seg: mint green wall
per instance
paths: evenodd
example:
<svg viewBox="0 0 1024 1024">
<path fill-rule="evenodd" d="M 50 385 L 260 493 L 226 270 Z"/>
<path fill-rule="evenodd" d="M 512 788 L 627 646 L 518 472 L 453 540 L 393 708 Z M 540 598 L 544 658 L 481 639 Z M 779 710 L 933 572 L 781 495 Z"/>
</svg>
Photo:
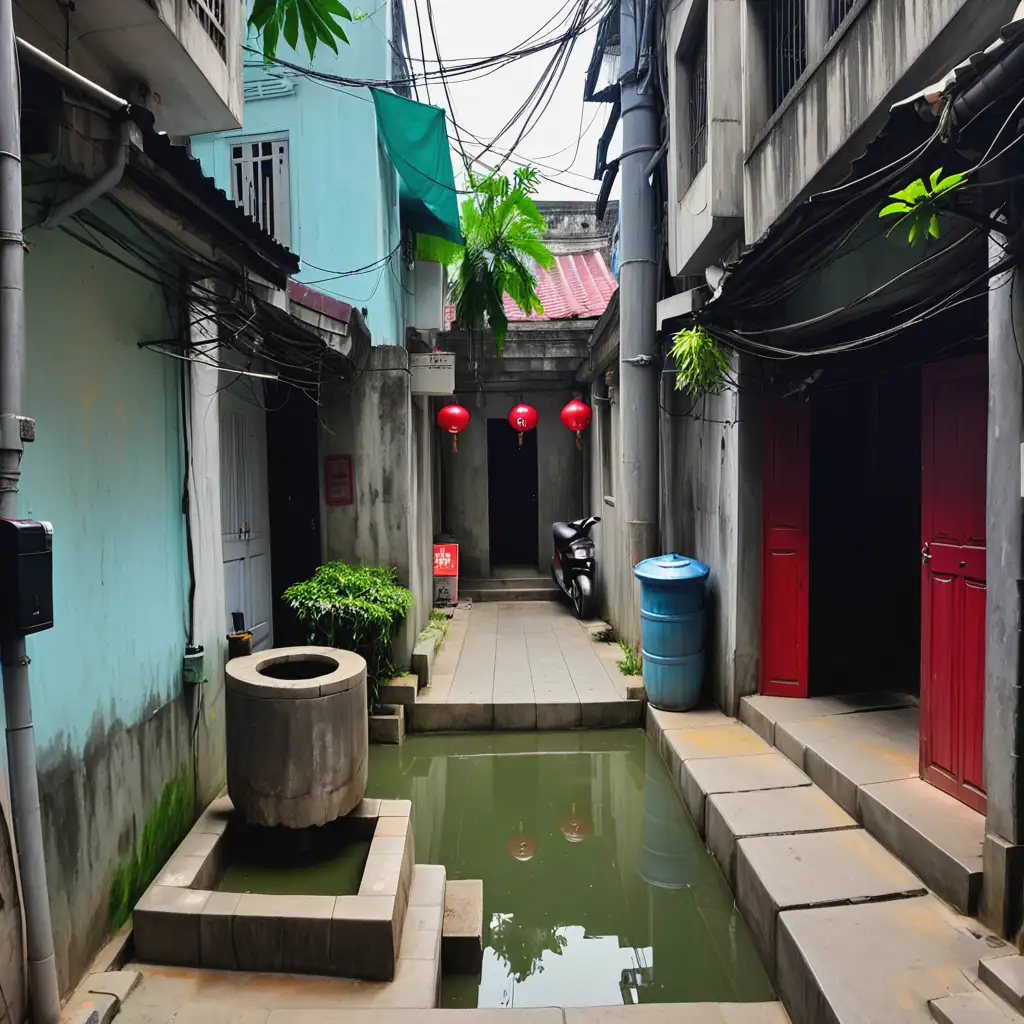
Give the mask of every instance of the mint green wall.
<svg viewBox="0 0 1024 1024">
<path fill-rule="evenodd" d="M 369 312 L 368 323 L 374 344 L 403 345 L 403 265 L 400 252 L 386 266 L 357 276 L 336 277 L 329 272 L 361 268 L 382 258 L 399 244 L 397 177 L 390 162 L 378 144 L 374 108 L 369 89 L 322 84 L 275 64 L 265 69 L 255 54 L 247 54 L 246 80 L 281 75 L 295 87 L 290 95 L 245 102 L 242 131 L 192 137 L 192 151 L 221 188 L 231 195 L 229 146 L 237 136 L 287 132 L 289 138 L 291 247 L 304 261 L 297 279 Z M 390 5 L 387 1 L 367 17 L 345 26 L 351 45 L 340 44 L 337 55 L 320 43 L 313 63 L 317 71 L 359 79 L 389 79 L 393 73 L 387 35 L 391 30 Z M 282 42 L 277 56 L 291 63 L 309 67 L 309 55 L 292 51 Z"/>
<path fill-rule="evenodd" d="M 43 750 L 54 741 L 79 753 L 96 721 L 135 723 L 150 705 L 164 703 L 180 691 L 181 663 L 186 627 L 185 546 L 181 499 L 182 464 L 179 429 L 178 362 L 137 348 L 137 341 L 170 337 L 173 333 L 163 290 L 60 232 L 33 231 L 26 262 L 27 377 L 24 409 L 37 420 L 37 440 L 25 450 L 20 515 L 54 522 L 54 629 L 28 639 L 38 747 Z"/>
</svg>

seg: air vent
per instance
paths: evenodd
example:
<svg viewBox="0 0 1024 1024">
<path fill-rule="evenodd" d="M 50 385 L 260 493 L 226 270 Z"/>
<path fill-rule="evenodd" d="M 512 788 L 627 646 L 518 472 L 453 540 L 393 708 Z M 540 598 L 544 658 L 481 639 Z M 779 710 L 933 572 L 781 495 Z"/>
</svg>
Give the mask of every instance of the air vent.
<svg viewBox="0 0 1024 1024">
<path fill-rule="evenodd" d="M 264 99 L 276 98 L 293 94 L 295 90 L 295 82 L 284 78 L 270 76 L 252 81 L 244 82 L 244 99 L 248 102 Z"/>
</svg>

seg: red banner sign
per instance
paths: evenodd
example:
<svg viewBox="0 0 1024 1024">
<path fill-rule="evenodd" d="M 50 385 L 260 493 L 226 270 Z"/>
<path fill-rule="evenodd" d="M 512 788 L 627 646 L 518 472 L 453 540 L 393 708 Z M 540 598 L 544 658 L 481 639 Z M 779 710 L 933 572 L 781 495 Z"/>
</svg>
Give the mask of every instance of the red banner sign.
<svg viewBox="0 0 1024 1024">
<path fill-rule="evenodd" d="M 457 544 L 434 544 L 434 577 L 459 577 L 459 548 Z"/>
<path fill-rule="evenodd" d="M 349 505 L 354 503 L 354 480 L 353 459 L 352 455 L 334 455 L 326 458 L 324 471 L 325 489 L 325 498 L 327 505 L 332 506 Z"/>
</svg>

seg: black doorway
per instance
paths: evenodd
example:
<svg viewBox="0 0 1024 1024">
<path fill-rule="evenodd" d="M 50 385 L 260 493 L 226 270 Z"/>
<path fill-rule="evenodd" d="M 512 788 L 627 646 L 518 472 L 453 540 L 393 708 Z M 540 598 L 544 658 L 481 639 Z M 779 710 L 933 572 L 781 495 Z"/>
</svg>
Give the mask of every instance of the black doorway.
<svg viewBox="0 0 1024 1024">
<path fill-rule="evenodd" d="M 488 419 L 488 479 L 490 558 L 491 566 L 538 566 L 538 463 L 536 430 L 525 432 L 520 446 L 517 433 L 505 419 Z"/>
</svg>

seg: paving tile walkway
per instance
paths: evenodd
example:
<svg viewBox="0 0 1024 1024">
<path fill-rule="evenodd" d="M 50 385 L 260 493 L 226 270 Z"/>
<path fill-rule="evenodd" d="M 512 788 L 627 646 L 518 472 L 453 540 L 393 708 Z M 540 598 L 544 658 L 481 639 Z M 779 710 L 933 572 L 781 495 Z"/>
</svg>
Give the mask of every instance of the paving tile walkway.
<svg viewBox="0 0 1024 1024">
<path fill-rule="evenodd" d="M 643 719 L 641 703 L 627 700 L 627 685 L 640 681 L 623 676 L 616 665 L 619 647 L 594 639 L 594 623 L 580 623 L 563 603 L 549 601 L 509 601 L 460 605 L 434 666 L 431 684 L 420 693 L 411 715 L 414 729 L 473 728 L 545 728 L 637 724 Z"/>
</svg>

